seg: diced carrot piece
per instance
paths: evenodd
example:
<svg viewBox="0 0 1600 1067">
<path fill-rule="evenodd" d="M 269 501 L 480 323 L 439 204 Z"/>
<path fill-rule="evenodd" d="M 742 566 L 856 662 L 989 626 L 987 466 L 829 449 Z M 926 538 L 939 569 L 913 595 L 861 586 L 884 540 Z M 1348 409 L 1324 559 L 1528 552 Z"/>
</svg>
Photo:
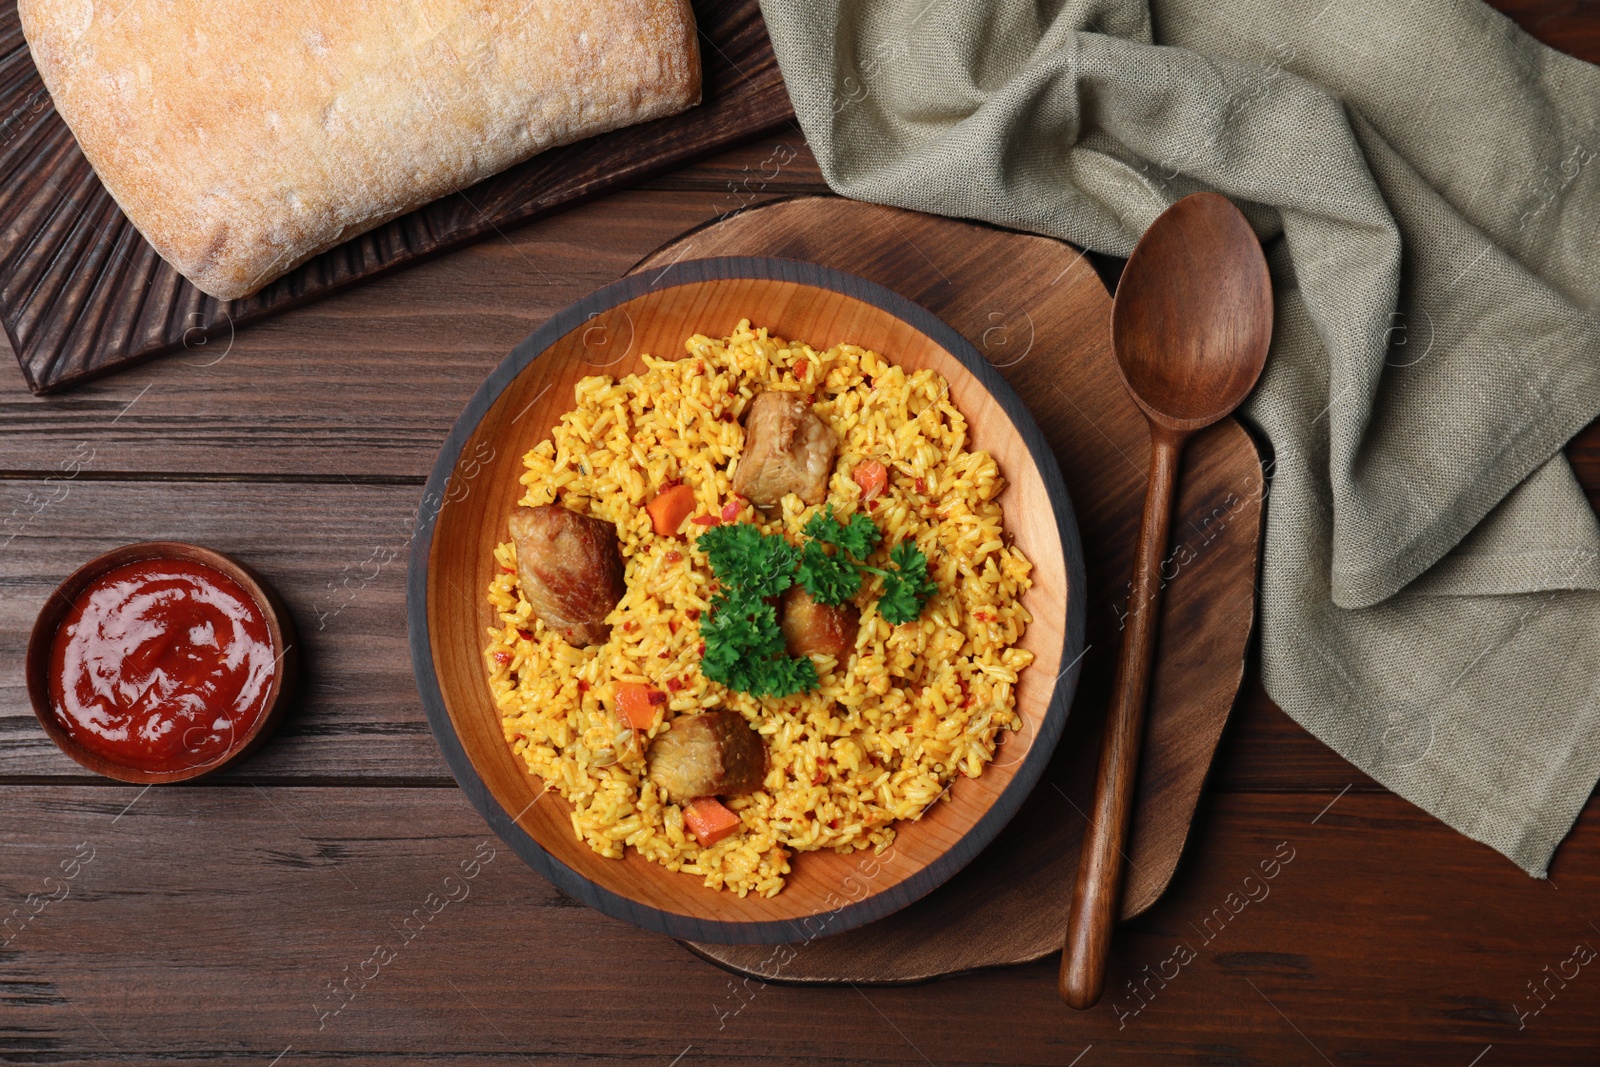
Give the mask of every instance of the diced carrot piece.
<svg viewBox="0 0 1600 1067">
<path fill-rule="evenodd" d="M 717 515 L 704 514 L 694 516 L 691 521 L 696 524 L 702 526 L 711 527 L 720 525 L 722 520 Z"/>
<path fill-rule="evenodd" d="M 696 835 L 702 846 L 711 846 L 730 835 L 741 826 L 740 817 L 712 797 L 702 797 L 690 802 L 684 810 L 684 821 L 688 828 Z"/>
<path fill-rule="evenodd" d="M 878 496 L 887 488 L 888 474 L 886 466 L 877 460 L 869 459 L 857 464 L 852 475 L 853 479 L 862 490 L 864 499 L 871 501 Z"/>
<path fill-rule="evenodd" d="M 637 729 L 649 729 L 654 723 L 657 709 L 666 703 L 666 694 L 647 684 L 623 682 L 616 685 L 615 693 L 618 710 L 631 727 Z"/>
<path fill-rule="evenodd" d="M 645 506 L 651 518 L 654 531 L 657 535 L 668 536 L 675 534 L 695 507 L 695 496 L 692 487 L 680 484 L 667 489 L 660 493 Z"/>
</svg>

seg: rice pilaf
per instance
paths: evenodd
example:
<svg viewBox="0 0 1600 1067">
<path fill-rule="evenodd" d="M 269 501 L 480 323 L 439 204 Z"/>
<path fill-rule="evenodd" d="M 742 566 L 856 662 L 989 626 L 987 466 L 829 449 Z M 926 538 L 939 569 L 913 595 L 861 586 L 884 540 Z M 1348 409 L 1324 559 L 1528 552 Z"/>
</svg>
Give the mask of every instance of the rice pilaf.
<svg viewBox="0 0 1600 1067">
<path fill-rule="evenodd" d="M 609 617 L 610 635 L 599 647 L 575 648 L 537 617 L 519 589 L 515 542 L 500 542 L 488 595 L 502 626 L 490 629 L 486 660 L 507 743 L 572 806 L 573 831 L 599 854 L 620 859 L 627 845 L 664 866 L 700 876 L 708 887 L 773 896 L 782 889 L 792 853 L 827 848 L 885 850 L 894 839 L 894 821 L 917 818 L 944 795 L 958 774 L 976 778 L 993 758 L 1001 730 L 1019 727 L 1014 686 L 1034 655 L 1017 646 L 1031 617 L 1021 603 L 1032 565 L 1005 539 L 998 497 L 1005 484 L 988 452 L 967 450 L 967 424 L 941 376 L 927 368 L 908 375 L 875 352 L 846 344 L 822 352 L 777 338 L 743 320 L 728 339 L 692 336 L 681 359 L 644 356 L 645 372 L 621 378 L 586 377 L 551 437 L 524 455 L 524 506 L 556 504 L 614 523 L 625 563 L 626 592 Z M 724 512 L 746 439 L 741 417 L 764 389 L 804 395 L 840 439 L 826 498 L 842 519 L 866 507 L 884 536 L 868 562 L 882 568 L 891 548 L 909 538 L 926 555 L 937 589 L 916 621 L 892 627 L 875 609 L 881 579 L 869 575 L 854 601 L 862 610 L 853 654 L 814 656 L 819 688 L 784 698 L 756 698 L 704 678 L 699 621 L 710 608 L 715 578 L 697 539 Z M 742 823 L 739 831 L 705 848 L 686 826 L 683 810 L 646 777 L 646 746 L 678 717 L 717 708 L 738 713 L 765 741 L 769 759 L 762 789 L 723 800 Z M 679 481 L 693 489 L 697 519 L 676 536 L 657 535 L 645 507 L 661 486 Z M 643 681 L 666 691 L 666 706 L 650 730 L 636 733 L 616 711 L 616 685 Z M 768 513 L 746 506 L 737 518 L 797 541 L 809 517 L 822 510 L 790 494 Z M 888 486 L 869 502 L 850 472 L 868 458 L 888 466 Z"/>
</svg>

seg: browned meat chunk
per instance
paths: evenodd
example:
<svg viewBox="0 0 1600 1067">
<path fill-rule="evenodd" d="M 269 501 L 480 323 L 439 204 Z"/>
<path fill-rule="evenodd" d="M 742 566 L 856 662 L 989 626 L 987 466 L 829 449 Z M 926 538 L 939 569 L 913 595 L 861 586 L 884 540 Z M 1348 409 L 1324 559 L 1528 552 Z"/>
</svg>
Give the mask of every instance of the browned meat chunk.
<svg viewBox="0 0 1600 1067">
<path fill-rule="evenodd" d="M 647 757 L 649 779 L 663 789 L 671 800 L 683 803 L 696 797 L 748 793 L 759 788 L 766 774 L 767 753 L 764 742 L 739 714 L 725 711 L 712 711 L 671 720 L 671 728 L 652 741 Z"/>
<path fill-rule="evenodd" d="M 519 583 L 523 597 L 532 605 L 535 616 L 577 648 L 605 642 L 611 629 L 603 622 L 625 593 L 624 568 L 615 527 L 610 522 L 577 513 L 558 504 L 519 508 L 510 516 L 509 529 L 516 546 Z"/>
<path fill-rule="evenodd" d="M 859 610 L 849 602 L 834 606 L 818 603 L 802 586 L 794 585 L 782 595 L 780 607 L 780 623 L 788 653 L 793 656 L 826 654 L 842 660 L 854 648 L 859 624 Z"/>
<path fill-rule="evenodd" d="M 754 397 L 746 422 L 745 447 L 734 476 L 733 491 L 763 507 L 775 506 L 788 493 L 795 493 L 808 505 L 820 504 L 824 500 L 839 438 L 803 398 L 791 393 L 768 391 Z"/>
</svg>

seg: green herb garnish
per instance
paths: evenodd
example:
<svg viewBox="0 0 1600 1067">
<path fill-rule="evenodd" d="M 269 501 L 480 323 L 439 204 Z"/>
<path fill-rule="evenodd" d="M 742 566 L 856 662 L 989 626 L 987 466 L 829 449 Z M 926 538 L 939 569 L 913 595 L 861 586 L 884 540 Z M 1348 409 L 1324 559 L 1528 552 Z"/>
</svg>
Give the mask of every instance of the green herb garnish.
<svg viewBox="0 0 1600 1067">
<path fill-rule="evenodd" d="M 775 606 L 769 600 L 792 586 L 800 550 L 778 534 L 762 534 L 754 525 L 744 523 L 716 526 L 702 533 L 695 544 L 706 550 L 722 590 L 711 601 L 710 612 L 700 629 L 705 648 L 700 669 L 707 678 L 751 695 L 782 697 L 816 687 L 815 667 L 808 657 L 788 657 Z"/>
<path fill-rule="evenodd" d="M 841 549 L 857 560 L 865 560 L 881 540 L 881 533 L 868 515 L 863 512 L 856 512 L 846 524 L 835 519 L 833 505 L 829 504 L 824 512 L 815 513 L 803 529 L 804 534 L 812 539 L 825 542 Z"/>
<path fill-rule="evenodd" d="M 802 530 L 809 539 L 801 552 L 798 580 L 814 600 L 826 605 L 837 605 L 855 596 L 861 586 L 862 576 L 858 562 L 869 556 L 881 538 L 880 531 L 866 514 L 857 511 L 847 523 L 841 523 L 834 515 L 831 503 L 825 511 L 814 514 Z M 834 546 L 835 552 L 828 552 L 828 545 Z"/>
<path fill-rule="evenodd" d="M 806 543 L 801 553 L 797 578 L 808 594 L 817 602 L 827 605 L 837 605 L 853 597 L 859 590 L 862 580 L 861 570 L 844 551 L 830 553 L 823 541 L 811 540 Z"/>
<path fill-rule="evenodd" d="M 888 556 L 893 569 L 870 567 L 861 562 L 880 544 L 881 532 L 868 515 L 858 511 L 846 522 L 838 521 L 831 506 L 811 517 L 802 530 L 808 540 L 798 548 L 780 534 L 762 534 L 754 525 L 744 523 L 716 526 L 699 535 L 696 545 L 706 551 L 720 587 L 700 628 L 704 646 L 701 667 L 704 677 L 755 696 L 783 697 L 817 687 L 818 679 L 811 658 L 788 656 L 774 600 L 797 581 L 815 601 L 838 606 L 858 594 L 865 572 L 881 577 L 884 590 L 878 602 L 879 614 L 894 626 L 914 621 L 938 587 L 928 574 L 926 556 L 909 540 L 896 545 Z"/>
<path fill-rule="evenodd" d="M 734 689 L 758 696 L 783 697 L 814 688 L 818 681 L 813 662 L 807 657 L 791 657 L 785 654 L 784 640 L 774 605 L 764 599 L 739 592 L 723 591 L 713 598 L 710 612 L 700 630 L 706 648 L 700 668 L 706 677 Z"/>
<path fill-rule="evenodd" d="M 895 546 L 890 553 L 890 561 L 896 569 L 891 571 L 875 568 L 863 568 L 883 577 L 884 590 L 878 602 L 879 614 L 893 626 L 911 622 L 919 617 L 927 601 L 937 590 L 937 586 L 927 571 L 927 558 L 910 539 Z"/>
<path fill-rule="evenodd" d="M 707 552 L 715 575 L 724 589 L 735 590 L 755 598 L 779 595 L 793 584 L 795 566 L 801 551 L 779 534 L 762 534 L 753 524 L 737 523 L 712 527 L 699 536 L 696 545 Z"/>
</svg>

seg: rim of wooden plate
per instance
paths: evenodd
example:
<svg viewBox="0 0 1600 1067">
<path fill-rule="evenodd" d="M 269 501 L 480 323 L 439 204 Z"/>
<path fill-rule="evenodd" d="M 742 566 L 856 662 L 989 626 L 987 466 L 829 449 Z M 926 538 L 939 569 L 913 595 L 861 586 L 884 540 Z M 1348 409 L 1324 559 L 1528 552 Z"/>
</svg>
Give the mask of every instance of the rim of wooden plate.
<svg viewBox="0 0 1600 1067">
<path fill-rule="evenodd" d="M 1085 627 L 1084 562 L 1076 520 L 1055 456 L 1018 396 L 968 340 L 926 309 L 882 286 L 854 275 L 803 261 L 763 257 L 720 257 L 679 262 L 665 269 L 626 276 L 558 312 L 526 338 L 487 376 L 447 435 L 425 487 L 414 530 L 408 574 L 407 611 L 413 668 L 426 716 L 453 776 L 491 829 L 531 867 L 565 893 L 610 916 L 674 938 L 730 944 L 782 944 L 841 933 L 888 915 L 927 894 L 951 877 L 993 840 L 1036 786 L 1059 741 L 1078 680 Z M 1004 411 L 1031 458 L 1050 504 L 1062 554 L 1066 593 L 1059 672 L 1024 757 L 1000 792 L 951 846 L 889 886 L 831 907 L 779 919 L 712 918 L 673 911 L 608 889 L 548 850 L 518 823 L 527 810 L 513 815 L 493 795 L 459 737 L 436 670 L 429 614 L 429 586 L 436 525 L 449 504 L 450 480 L 461 464 L 463 449 L 502 395 L 525 370 L 560 341 L 610 309 L 646 295 L 677 287 L 744 280 L 771 281 L 824 290 L 856 300 L 902 321 L 957 361 Z M 716 896 L 722 910 L 736 915 L 742 900 L 729 892 L 706 889 L 695 877 L 661 868 L 661 873 L 682 879 L 684 892 Z M 480 680 L 483 707 L 498 720 L 484 675 Z M 605 865 L 619 862 L 584 851 L 583 860 Z M 810 853 L 794 857 L 801 864 Z"/>
</svg>

